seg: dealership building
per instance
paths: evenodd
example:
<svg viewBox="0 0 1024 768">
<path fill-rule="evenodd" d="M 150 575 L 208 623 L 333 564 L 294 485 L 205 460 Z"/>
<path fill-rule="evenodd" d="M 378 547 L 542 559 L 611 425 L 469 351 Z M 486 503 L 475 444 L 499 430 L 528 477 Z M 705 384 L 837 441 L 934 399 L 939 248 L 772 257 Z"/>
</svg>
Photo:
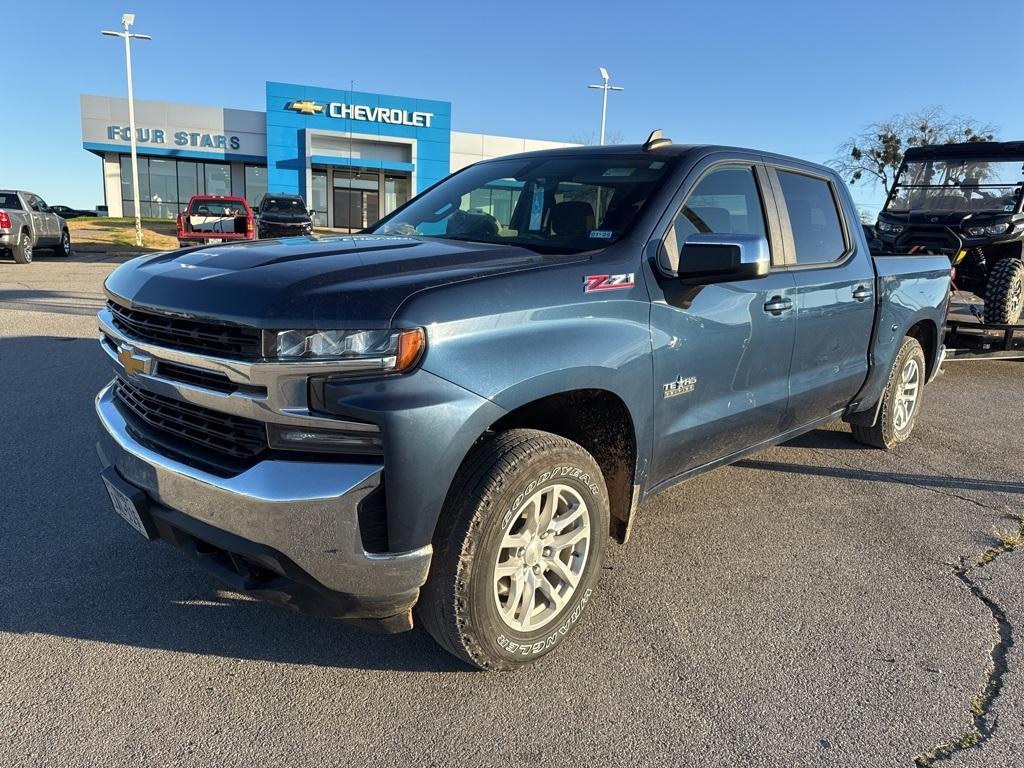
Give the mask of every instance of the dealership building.
<svg viewBox="0 0 1024 768">
<path fill-rule="evenodd" d="M 265 191 L 301 194 L 314 214 L 317 225 L 352 230 L 367 226 L 448 174 L 477 161 L 518 152 L 559 147 L 566 143 L 453 131 L 450 102 L 274 82 L 265 83 L 265 112 L 163 102 L 135 100 L 141 214 L 148 217 L 174 217 L 194 194 L 239 195 L 253 202 Z M 85 95 L 81 99 L 82 147 L 102 158 L 103 193 L 110 217 L 134 215 L 127 99 Z"/>
</svg>

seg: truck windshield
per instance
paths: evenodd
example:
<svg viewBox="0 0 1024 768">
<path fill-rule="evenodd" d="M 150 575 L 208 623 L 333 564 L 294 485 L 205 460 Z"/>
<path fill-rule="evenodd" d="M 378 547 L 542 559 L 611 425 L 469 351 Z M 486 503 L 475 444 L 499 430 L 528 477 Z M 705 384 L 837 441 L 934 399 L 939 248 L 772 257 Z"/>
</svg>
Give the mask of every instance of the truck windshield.
<svg viewBox="0 0 1024 768">
<path fill-rule="evenodd" d="M 245 209 L 240 202 L 200 199 L 192 202 L 189 212 L 190 215 L 197 216 L 220 217 L 229 217 L 242 216 L 246 215 Z"/>
<path fill-rule="evenodd" d="M 437 237 L 518 246 L 545 253 L 574 253 L 602 248 L 623 237 L 669 173 L 672 161 L 639 152 L 601 157 L 576 155 L 486 161 L 456 174 L 402 208 L 372 230 L 376 234 Z"/>
<path fill-rule="evenodd" d="M 1024 165 L 1021 160 L 1011 161 L 999 160 L 942 158 L 940 159 L 908 162 L 902 167 L 885 210 L 892 212 L 1010 212 L 1016 209 L 1024 182 Z"/>
<path fill-rule="evenodd" d="M 306 212 L 304 201 L 300 198 L 268 198 L 264 200 L 261 210 L 268 212 L 295 213 L 300 214 Z"/>
</svg>

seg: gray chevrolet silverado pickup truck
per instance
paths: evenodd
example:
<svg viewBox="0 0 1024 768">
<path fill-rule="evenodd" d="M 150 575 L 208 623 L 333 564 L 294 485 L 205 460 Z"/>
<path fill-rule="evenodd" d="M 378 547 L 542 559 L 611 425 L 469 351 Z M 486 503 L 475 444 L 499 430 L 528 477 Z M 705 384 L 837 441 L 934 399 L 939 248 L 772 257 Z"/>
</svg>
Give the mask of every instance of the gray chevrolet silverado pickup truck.
<svg viewBox="0 0 1024 768">
<path fill-rule="evenodd" d="M 653 135 L 644 145 L 550 150 L 482 162 L 448 177 L 358 236 L 292 238 L 196 248 L 145 256 L 120 266 L 106 281 L 107 305 L 99 314 L 101 343 L 117 374 L 96 398 L 104 481 L 116 511 L 148 539 L 163 539 L 193 557 L 232 589 L 300 610 L 399 632 L 418 622 L 447 650 L 476 667 L 506 670 L 532 661 L 559 645 L 595 598 L 606 544 L 627 541 L 641 502 L 677 483 L 842 417 L 860 443 L 887 449 L 907 440 L 922 406 L 923 386 L 938 372 L 951 266 L 945 257 L 871 257 L 849 193 L 832 170 L 787 157 L 719 146 L 679 146 Z"/>
<path fill-rule="evenodd" d="M 67 222 L 50 208 L 39 196 L 29 192 L 13 190 L 0 190 L 0 250 L 9 253 L 16 263 L 24 264 L 31 263 L 36 248 L 50 248 L 58 256 L 69 256 L 71 252 L 71 241 Z"/>
</svg>

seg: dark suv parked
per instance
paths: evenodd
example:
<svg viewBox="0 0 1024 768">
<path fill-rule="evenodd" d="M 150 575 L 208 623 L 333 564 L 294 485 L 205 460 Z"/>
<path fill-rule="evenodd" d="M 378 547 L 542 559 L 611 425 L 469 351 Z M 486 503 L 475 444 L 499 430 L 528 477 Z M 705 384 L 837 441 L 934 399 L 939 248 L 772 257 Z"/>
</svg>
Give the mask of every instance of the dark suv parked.
<svg viewBox="0 0 1024 768">
<path fill-rule="evenodd" d="M 256 209 L 256 230 L 258 239 L 306 235 L 312 231 L 312 220 L 303 198 L 297 195 L 266 193 L 257 200 Z"/>
</svg>

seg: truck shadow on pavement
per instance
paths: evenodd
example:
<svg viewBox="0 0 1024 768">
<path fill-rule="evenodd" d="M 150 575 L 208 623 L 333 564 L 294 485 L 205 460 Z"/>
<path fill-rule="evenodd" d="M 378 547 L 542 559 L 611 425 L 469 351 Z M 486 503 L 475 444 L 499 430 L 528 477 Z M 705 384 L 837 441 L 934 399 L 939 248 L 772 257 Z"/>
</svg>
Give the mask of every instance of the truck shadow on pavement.
<svg viewBox="0 0 1024 768">
<path fill-rule="evenodd" d="M 39 336 L 0 339 L 0 390 L 4 399 L 4 440 L 0 442 L 0 555 L 5 575 L 0 590 L 0 632 L 47 634 L 155 650 L 294 664 L 420 672 L 470 671 L 419 630 L 392 636 L 371 634 L 335 621 L 308 617 L 220 590 L 215 579 L 165 543 L 147 543 L 113 513 L 98 474 L 100 467 L 95 449 L 98 427 L 93 410 L 94 395 L 111 377 L 110 367 L 94 339 Z"/>
</svg>

